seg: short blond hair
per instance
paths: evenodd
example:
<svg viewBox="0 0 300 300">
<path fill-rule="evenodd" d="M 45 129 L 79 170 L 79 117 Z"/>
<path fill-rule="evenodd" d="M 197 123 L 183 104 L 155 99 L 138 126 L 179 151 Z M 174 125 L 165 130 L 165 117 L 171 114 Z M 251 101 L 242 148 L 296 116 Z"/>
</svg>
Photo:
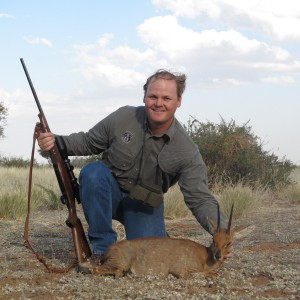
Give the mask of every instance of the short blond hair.
<svg viewBox="0 0 300 300">
<path fill-rule="evenodd" d="M 177 88 L 177 96 L 180 97 L 181 97 L 185 89 L 186 85 L 186 75 L 182 73 L 175 73 L 162 69 L 158 69 L 154 74 L 149 77 L 143 87 L 144 92 L 144 96 L 146 95 L 147 89 L 150 82 L 152 80 L 160 79 L 173 80 L 176 82 Z"/>
</svg>

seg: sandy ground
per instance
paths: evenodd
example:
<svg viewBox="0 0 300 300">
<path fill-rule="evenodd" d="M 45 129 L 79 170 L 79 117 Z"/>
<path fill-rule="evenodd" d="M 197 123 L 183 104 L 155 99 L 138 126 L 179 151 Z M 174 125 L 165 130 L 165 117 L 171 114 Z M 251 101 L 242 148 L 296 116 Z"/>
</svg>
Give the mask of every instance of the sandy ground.
<svg viewBox="0 0 300 300">
<path fill-rule="evenodd" d="M 118 278 L 78 274 L 73 268 L 68 274 L 51 274 L 44 267 L 23 244 L 23 234 L 24 220 L 12 221 L 0 220 L 0 299 L 300 299 L 300 205 L 291 204 L 280 200 L 263 203 L 247 216 L 234 222 L 233 226 L 237 225 L 243 228 L 236 236 L 234 257 L 226 261 L 216 274 L 206 277 L 198 274 L 188 279 L 178 279 L 171 276 L 164 279 L 153 276 L 136 277 L 130 276 Z M 35 213 L 32 217 L 30 234 L 33 244 L 38 251 L 49 258 L 49 263 L 58 266 L 63 266 L 74 259 L 74 255 L 70 231 L 64 224 L 66 216 L 66 210 L 53 212 Z M 167 221 L 168 232 L 171 236 L 189 238 L 204 244 L 209 243 L 209 237 L 194 220 Z M 116 225 L 121 237 L 123 236 L 121 225 Z M 85 226 L 84 218 L 80 216 Z"/>
</svg>

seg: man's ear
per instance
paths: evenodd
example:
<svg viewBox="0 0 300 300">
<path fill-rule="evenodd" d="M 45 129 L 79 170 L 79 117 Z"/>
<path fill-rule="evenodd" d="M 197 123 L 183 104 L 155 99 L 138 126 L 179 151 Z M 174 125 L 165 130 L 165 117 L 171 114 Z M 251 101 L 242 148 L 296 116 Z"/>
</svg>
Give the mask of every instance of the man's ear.
<svg viewBox="0 0 300 300">
<path fill-rule="evenodd" d="M 143 102 L 146 103 L 146 92 L 144 95 Z"/>
<path fill-rule="evenodd" d="M 182 97 L 179 97 L 178 100 L 177 107 L 178 109 L 181 105 L 182 101 Z"/>
</svg>

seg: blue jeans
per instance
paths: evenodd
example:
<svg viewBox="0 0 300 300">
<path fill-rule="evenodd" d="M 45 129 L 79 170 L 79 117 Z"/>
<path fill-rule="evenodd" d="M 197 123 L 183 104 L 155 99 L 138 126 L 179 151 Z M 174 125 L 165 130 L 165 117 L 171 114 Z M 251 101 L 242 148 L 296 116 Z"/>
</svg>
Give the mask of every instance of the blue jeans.
<svg viewBox="0 0 300 300">
<path fill-rule="evenodd" d="M 164 207 L 163 203 L 159 208 L 154 208 L 140 201 L 130 198 L 128 194 L 121 191 L 115 178 L 105 164 L 101 162 L 95 162 L 87 165 L 82 169 L 79 177 L 80 187 L 80 196 L 85 217 L 89 226 L 88 233 L 89 240 L 93 248 L 93 254 L 101 254 L 105 252 L 109 246 L 115 243 L 117 239 L 117 234 L 112 226 L 112 219 L 117 220 L 124 225 L 127 240 L 140 237 L 153 236 L 166 236 L 166 231 L 164 219 Z"/>
</svg>

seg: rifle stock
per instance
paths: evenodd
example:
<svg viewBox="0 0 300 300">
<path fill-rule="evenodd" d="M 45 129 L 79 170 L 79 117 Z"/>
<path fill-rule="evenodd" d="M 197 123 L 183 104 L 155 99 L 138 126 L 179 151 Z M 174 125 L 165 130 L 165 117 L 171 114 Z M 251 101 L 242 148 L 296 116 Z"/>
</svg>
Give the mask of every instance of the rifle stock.
<svg viewBox="0 0 300 300">
<path fill-rule="evenodd" d="M 68 158 L 66 148 L 63 140 L 59 135 L 55 139 L 55 143 L 53 148 L 49 152 L 50 157 L 62 195 L 61 198 L 62 202 L 67 205 L 68 211 L 68 216 L 66 223 L 71 229 L 76 257 L 79 264 L 85 261 L 89 257 L 91 256 L 91 251 L 81 222 L 77 215 L 75 199 L 80 203 L 78 183 L 73 171 L 73 165 L 72 167 Z M 51 132 L 45 116 L 29 75 L 22 57 L 20 60 L 22 65 L 37 105 L 39 110 L 38 116 L 40 120 L 40 130 L 43 132 Z"/>
</svg>

